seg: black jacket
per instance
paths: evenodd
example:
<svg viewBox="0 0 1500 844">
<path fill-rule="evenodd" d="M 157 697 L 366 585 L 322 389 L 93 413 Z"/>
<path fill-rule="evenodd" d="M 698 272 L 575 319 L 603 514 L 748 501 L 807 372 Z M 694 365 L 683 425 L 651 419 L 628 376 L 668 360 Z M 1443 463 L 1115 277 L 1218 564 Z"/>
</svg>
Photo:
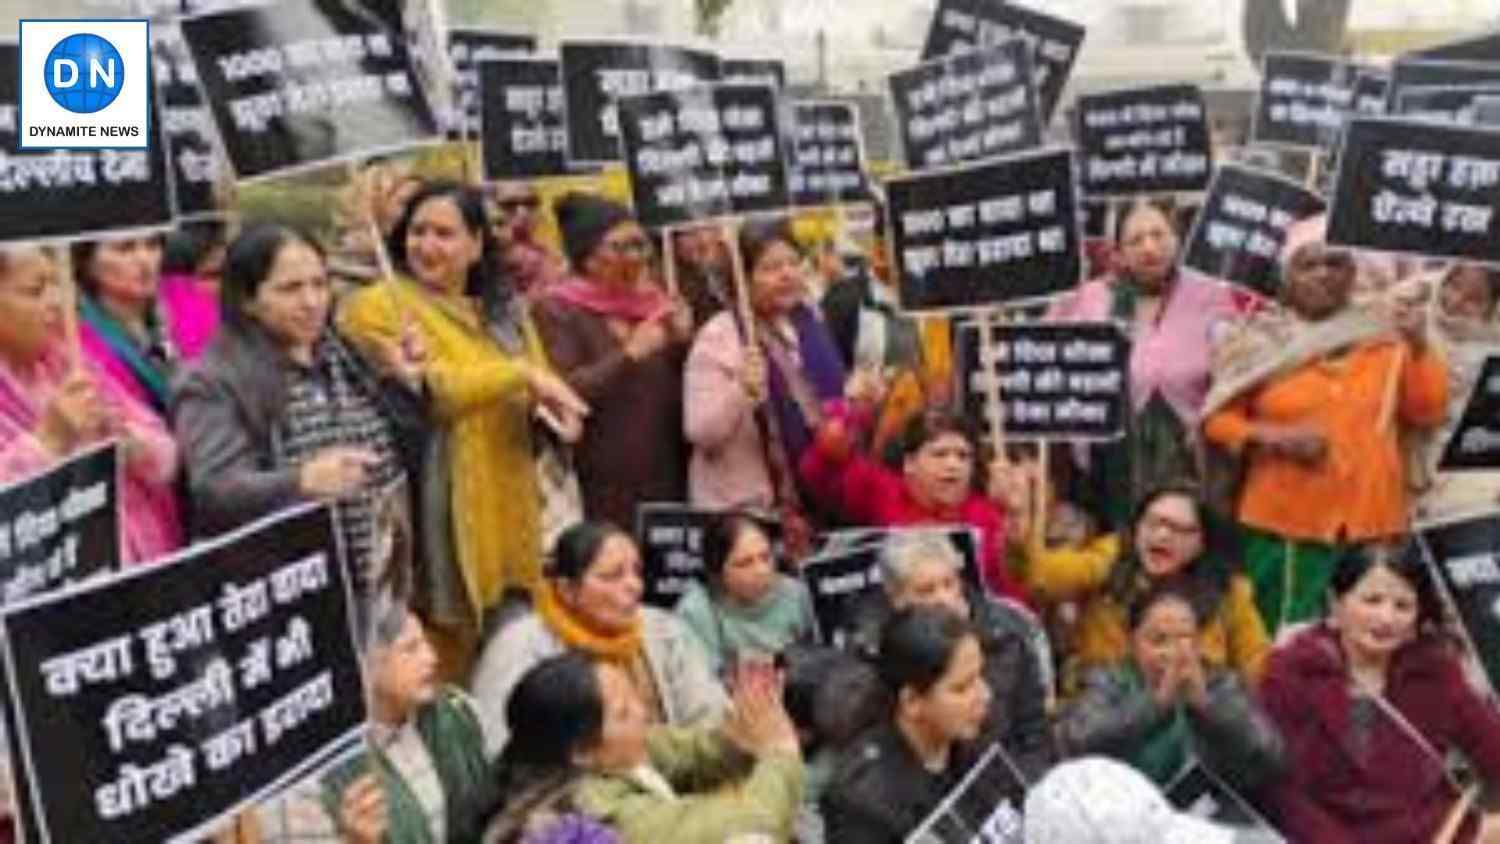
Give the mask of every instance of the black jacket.
<svg viewBox="0 0 1500 844">
<path fill-rule="evenodd" d="M 888 721 L 865 734 L 838 758 L 830 784 L 820 803 L 829 844 L 899 844 L 934 811 L 946 796 L 959 784 L 981 754 L 981 745 L 955 745 L 946 770 L 936 775 L 923 766 L 895 726 Z"/>
<path fill-rule="evenodd" d="M 983 674 L 992 694 L 991 709 L 982 735 L 984 745 L 997 740 L 1028 779 L 1035 783 L 1058 759 L 1047 713 L 1049 693 L 1043 675 L 1043 661 L 1051 661 L 1050 653 L 1041 653 L 1035 644 L 1042 630 L 1027 611 L 1008 602 L 992 600 L 971 589 L 967 591 L 972 623 L 977 626 L 985 659 Z M 881 629 L 893 611 L 884 591 L 875 591 L 857 608 L 852 646 L 862 657 L 877 663 Z"/>
</svg>

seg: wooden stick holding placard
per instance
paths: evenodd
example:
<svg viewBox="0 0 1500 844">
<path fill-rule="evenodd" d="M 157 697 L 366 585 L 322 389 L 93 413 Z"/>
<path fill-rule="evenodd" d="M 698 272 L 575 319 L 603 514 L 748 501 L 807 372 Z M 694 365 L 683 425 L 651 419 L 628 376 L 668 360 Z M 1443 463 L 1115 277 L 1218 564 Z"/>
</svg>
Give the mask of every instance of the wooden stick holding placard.
<svg viewBox="0 0 1500 844">
<path fill-rule="evenodd" d="M 69 374 L 79 372 L 83 364 L 83 356 L 80 338 L 78 308 L 79 302 L 78 285 L 70 249 L 65 247 L 57 249 L 56 256 L 61 294 L 61 304 Z"/>
<path fill-rule="evenodd" d="M 674 229 L 669 226 L 663 229 L 662 262 L 662 273 L 667 293 L 675 301 L 680 298 L 680 288 L 676 264 Z"/>
<path fill-rule="evenodd" d="M 1306 189 L 1312 192 L 1317 192 L 1319 182 L 1321 175 L 1322 155 L 1321 151 L 1315 150 L 1309 151 L 1309 160 L 1306 179 Z"/>
<path fill-rule="evenodd" d="M 747 349 L 757 342 L 753 309 L 751 305 L 749 286 L 749 273 L 745 267 L 737 233 L 733 224 L 726 220 L 722 225 L 722 234 L 729 252 L 737 305 L 744 334 L 742 339 Z"/>
<path fill-rule="evenodd" d="M 1377 431 L 1383 433 L 1391 429 L 1394 422 L 1400 384 L 1406 366 L 1409 346 L 1402 341 L 1397 348 L 1396 356 L 1389 369 L 1384 387 Z"/>
<path fill-rule="evenodd" d="M 1464 793 L 1459 801 L 1450 812 L 1438 833 L 1433 840 L 1435 844 L 1452 844 L 1459 830 L 1469 814 L 1479 794 L 1479 785 L 1473 785 Z"/>
<path fill-rule="evenodd" d="M 978 325 L 981 340 L 980 355 L 987 375 L 985 391 L 986 411 L 989 421 L 990 437 L 996 460 L 1003 465 L 1008 463 L 1005 447 L 1003 412 L 998 380 L 995 367 L 998 362 L 999 353 L 994 341 L 994 334 L 1004 325 L 1004 312 L 996 309 L 989 318 L 981 318 Z"/>
</svg>

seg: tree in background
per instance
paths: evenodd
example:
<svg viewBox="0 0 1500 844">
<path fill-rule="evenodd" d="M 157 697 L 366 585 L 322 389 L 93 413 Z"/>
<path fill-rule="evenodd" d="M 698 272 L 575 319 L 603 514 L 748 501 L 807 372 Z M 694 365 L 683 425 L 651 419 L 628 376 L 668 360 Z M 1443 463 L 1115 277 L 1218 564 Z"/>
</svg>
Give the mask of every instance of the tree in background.
<svg viewBox="0 0 1500 844">
<path fill-rule="evenodd" d="M 732 4 L 734 0 L 694 0 L 698 34 L 711 38 L 717 38 L 720 33 L 720 26 L 723 16 Z"/>
<path fill-rule="evenodd" d="M 1296 22 L 1289 18 L 1283 0 L 1244 0 L 1242 31 L 1246 49 L 1252 61 L 1258 65 L 1264 53 L 1270 50 L 1295 50 L 1331 54 L 1342 53 L 1353 0 L 1296 0 Z"/>
</svg>

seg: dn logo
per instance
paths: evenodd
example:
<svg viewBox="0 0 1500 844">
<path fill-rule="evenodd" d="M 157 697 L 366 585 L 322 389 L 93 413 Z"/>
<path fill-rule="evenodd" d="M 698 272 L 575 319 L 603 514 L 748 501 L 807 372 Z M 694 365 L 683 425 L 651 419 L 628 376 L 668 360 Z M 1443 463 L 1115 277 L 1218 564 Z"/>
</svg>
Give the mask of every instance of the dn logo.
<svg viewBox="0 0 1500 844">
<path fill-rule="evenodd" d="M 100 36 L 84 33 L 69 36 L 57 44 L 48 55 L 45 62 L 45 84 L 54 101 L 63 108 L 75 113 L 86 114 L 98 112 L 113 103 L 119 94 L 124 82 L 123 60 L 114 45 Z"/>
</svg>

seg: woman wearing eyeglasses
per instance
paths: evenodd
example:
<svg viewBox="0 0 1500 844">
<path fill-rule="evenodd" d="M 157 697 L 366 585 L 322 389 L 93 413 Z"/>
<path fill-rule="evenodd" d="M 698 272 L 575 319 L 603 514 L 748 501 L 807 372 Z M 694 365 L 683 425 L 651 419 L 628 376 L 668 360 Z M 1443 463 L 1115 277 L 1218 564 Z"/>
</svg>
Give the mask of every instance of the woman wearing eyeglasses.
<svg viewBox="0 0 1500 844">
<path fill-rule="evenodd" d="M 1264 315 L 1225 339 L 1216 353 L 1215 382 L 1204 409 L 1206 439 L 1235 458 L 1245 475 L 1237 500 L 1238 519 L 1245 527 L 1247 565 L 1263 619 L 1273 635 L 1282 625 L 1320 617 L 1340 548 L 1402 534 L 1408 527 L 1409 497 L 1403 438 L 1410 430 L 1434 428 L 1445 416 L 1449 389 L 1446 365 L 1428 342 L 1423 308 L 1398 300 L 1392 310 L 1350 304 L 1361 268 L 1349 252 L 1327 247 L 1325 216 L 1302 220 L 1288 231 L 1283 253 L 1282 313 Z"/>
<path fill-rule="evenodd" d="M 633 526 L 637 502 L 684 500 L 687 452 L 682 433 L 682 373 L 692 329 L 691 315 L 685 304 L 669 297 L 659 284 L 654 270 L 652 242 L 626 207 L 597 195 L 573 192 L 557 201 L 556 212 L 573 275 L 548 289 L 535 303 L 536 325 L 556 369 L 593 409 L 575 453 L 586 518 Z"/>
<path fill-rule="evenodd" d="M 1156 584 L 1170 580 L 1180 582 L 1200 623 L 1199 649 L 1207 667 L 1234 671 L 1248 686 L 1258 679 L 1271 644 L 1256 607 L 1250 579 L 1236 573 L 1240 558 L 1234 529 L 1216 517 L 1193 486 L 1179 485 L 1158 488 L 1144 497 L 1136 509 L 1127 540 L 1119 544 L 1128 551 L 1117 560 L 1085 555 L 1042 555 L 1032 560 L 1029 581 L 1033 598 L 1046 606 L 1079 601 L 1083 606 L 1064 651 L 1072 655 L 1063 670 L 1064 695 L 1076 693 L 1080 679 L 1087 671 L 1115 666 L 1129 655 L 1131 638 L 1127 609 Z"/>
</svg>

